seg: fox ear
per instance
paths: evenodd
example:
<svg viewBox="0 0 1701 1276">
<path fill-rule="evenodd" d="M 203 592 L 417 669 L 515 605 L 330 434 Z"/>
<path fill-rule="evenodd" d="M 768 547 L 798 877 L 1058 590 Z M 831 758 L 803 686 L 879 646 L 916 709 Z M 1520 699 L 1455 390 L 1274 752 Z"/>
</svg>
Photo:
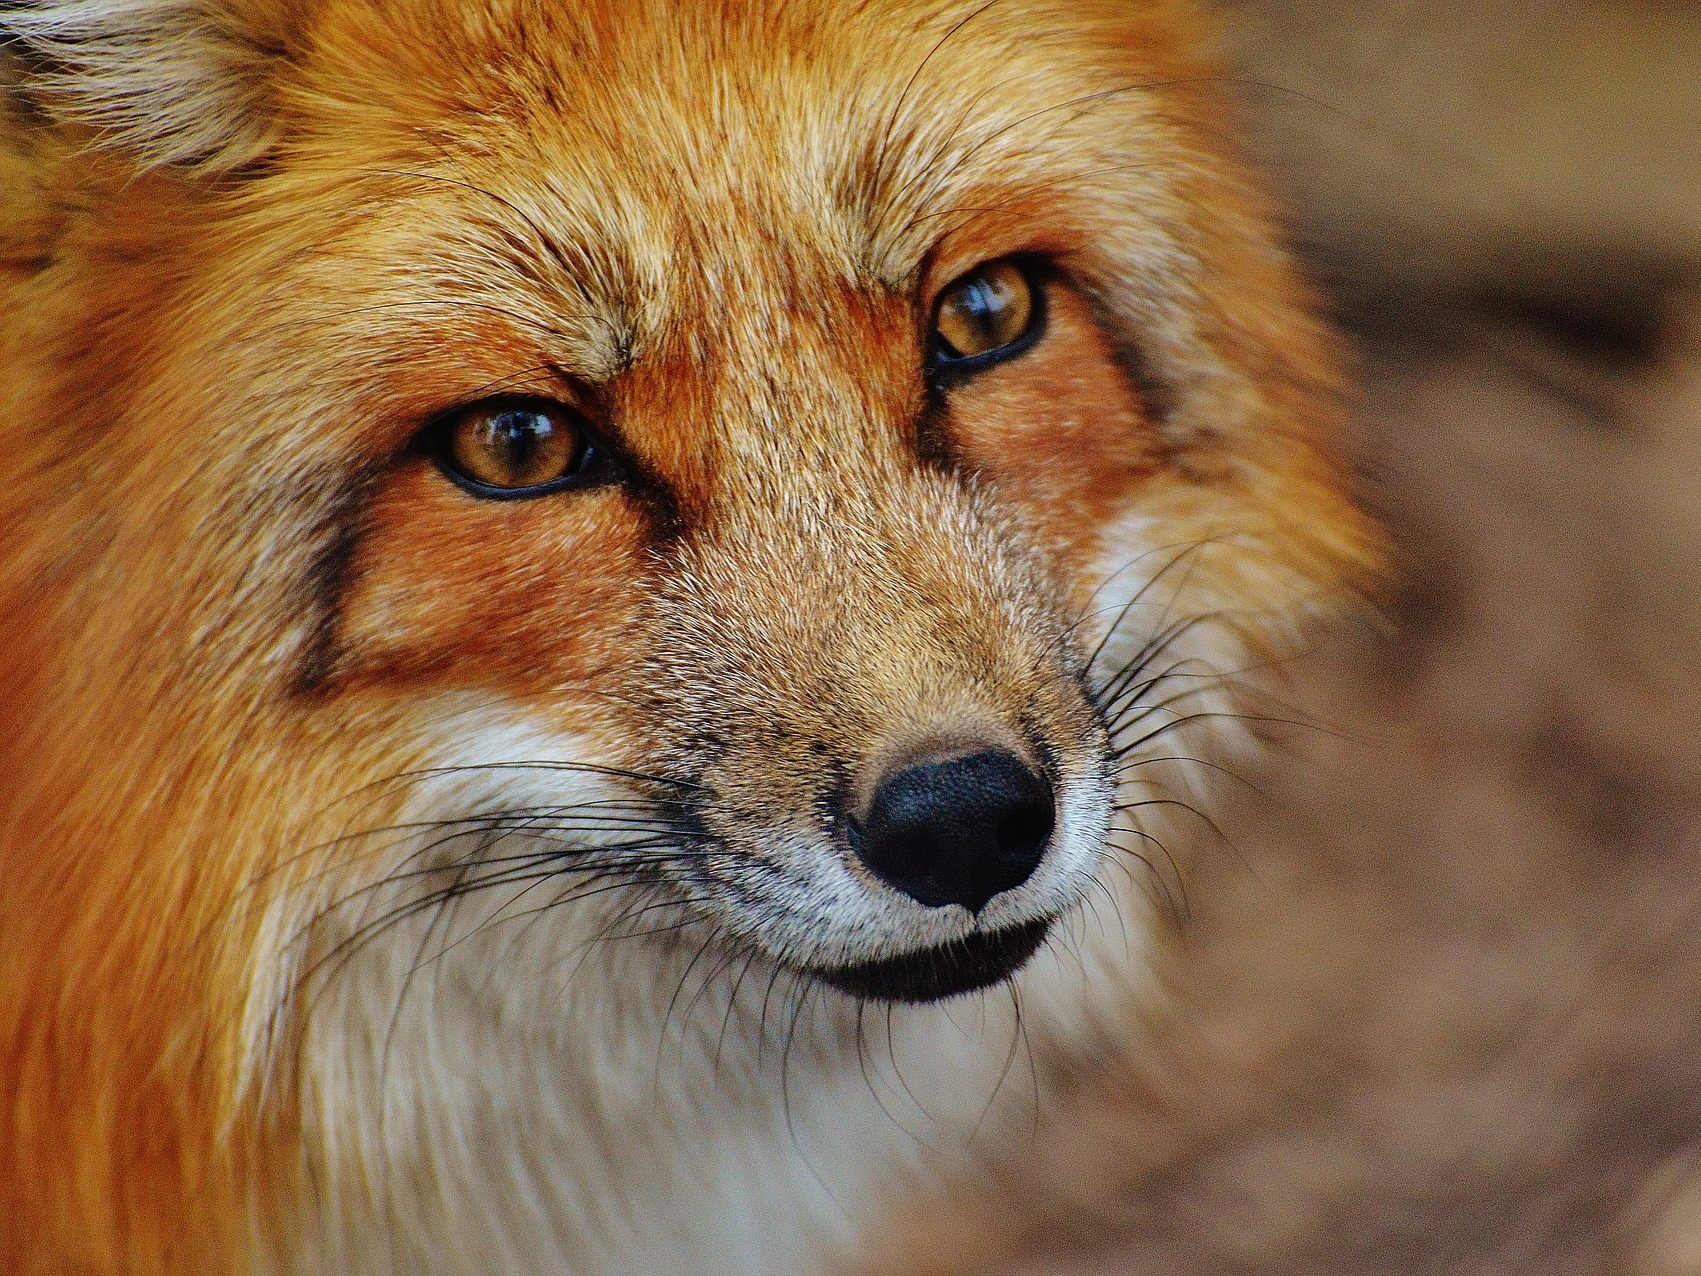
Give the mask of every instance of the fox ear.
<svg viewBox="0 0 1701 1276">
<path fill-rule="evenodd" d="M 279 128 L 272 97 L 306 4 L 267 0 L 25 0 L 0 4 L 0 49 L 10 48 L 24 57 L 24 84 L 52 116 L 97 128 L 103 140 L 124 148 L 146 165 L 179 164 L 214 170 L 228 169 L 256 159 L 274 143 Z"/>
</svg>

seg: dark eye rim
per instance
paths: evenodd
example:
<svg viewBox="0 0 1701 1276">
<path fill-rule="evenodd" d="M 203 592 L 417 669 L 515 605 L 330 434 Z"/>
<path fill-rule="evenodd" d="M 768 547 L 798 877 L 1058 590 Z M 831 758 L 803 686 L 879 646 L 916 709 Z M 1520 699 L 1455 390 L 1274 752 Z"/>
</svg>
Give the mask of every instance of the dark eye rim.
<svg viewBox="0 0 1701 1276">
<path fill-rule="evenodd" d="M 1040 261 L 1028 255 L 1016 254 L 986 259 L 956 276 L 938 291 L 928 315 L 927 348 L 928 365 L 932 380 L 943 389 L 987 368 L 1014 359 L 1032 348 L 1045 333 L 1048 321 L 1047 284 L 1051 274 Z M 1029 324 L 1018 337 L 1002 346 L 974 355 L 963 356 L 951 353 L 938 335 L 938 316 L 944 300 L 958 285 L 991 267 L 1004 264 L 1014 265 L 1028 285 L 1031 301 Z"/>
<path fill-rule="evenodd" d="M 616 469 L 610 451 L 581 412 L 559 400 L 540 395 L 502 394 L 458 404 L 436 415 L 419 434 L 421 449 L 445 478 L 464 491 L 483 500 L 508 501 L 535 499 L 562 491 L 600 486 L 614 478 Z M 572 472 L 540 484 L 513 488 L 490 485 L 466 474 L 457 467 L 452 457 L 451 432 L 460 420 L 472 413 L 488 414 L 527 410 L 565 417 L 583 439 L 578 463 Z"/>
</svg>

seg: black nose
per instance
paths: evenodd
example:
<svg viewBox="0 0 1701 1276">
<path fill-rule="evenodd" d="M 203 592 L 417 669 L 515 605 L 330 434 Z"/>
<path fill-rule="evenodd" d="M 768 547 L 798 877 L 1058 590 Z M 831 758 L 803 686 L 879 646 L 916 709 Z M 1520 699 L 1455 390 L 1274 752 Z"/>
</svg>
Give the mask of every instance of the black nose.
<svg viewBox="0 0 1701 1276">
<path fill-rule="evenodd" d="M 1039 864 L 1055 822 L 1053 795 L 1049 783 L 1009 752 L 989 751 L 912 765 L 885 778 L 876 791 L 865 817 L 853 826 L 853 846 L 866 865 L 888 883 L 930 908 L 957 903 L 977 913 L 991 898 L 1024 882 Z"/>
</svg>

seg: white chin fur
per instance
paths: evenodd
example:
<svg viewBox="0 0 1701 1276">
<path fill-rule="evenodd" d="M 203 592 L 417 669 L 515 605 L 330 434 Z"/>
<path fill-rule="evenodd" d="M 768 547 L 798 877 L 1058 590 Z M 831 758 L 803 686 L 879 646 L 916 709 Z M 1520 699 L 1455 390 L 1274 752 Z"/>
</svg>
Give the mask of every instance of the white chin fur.
<svg viewBox="0 0 1701 1276">
<path fill-rule="evenodd" d="M 562 885 L 519 880 L 395 922 L 356 947 L 299 1009 L 297 1071 L 315 1191 L 266 1265 L 279 1272 L 596 1273 L 733 1271 L 795 1276 L 822 1269 L 875 1220 L 880 1203 L 1011 1135 L 1027 1137 L 1047 1100 L 1032 1061 L 1062 1057 L 1095 1041 L 1098 1009 L 1122 1018 L 1146 984 L 1151 884 L 1115 870 L 1091 878 L 1104 816 L 1102 794 L 1062 810 L 1062 853 L 988 925 L 1010 924 L 1079 901 L 1013 983 L 934 1005 L 868 1006 L 777 969 L 748 949 L 705 942 L 705 928 L 650 935 L 689 919 L 620 888 L 550 908 Z M 436 718 L 434 749 L 442 767 L 589 757 L 582 742 L 544 729 L 515 707 L 457 697 Z M 596 801 L 618 791 L 596 776 L 497 768 L 448 772 L 417 783 L 408 820 L 488 808 Z M 395 904 L 374 892 L 319 939 L 322 948 Z M 376 878 L 420 852 L 418 837 L 361 868 Z M 527 835 L 518 832 L 502 854 L 521 853 Z"/>
</svg>

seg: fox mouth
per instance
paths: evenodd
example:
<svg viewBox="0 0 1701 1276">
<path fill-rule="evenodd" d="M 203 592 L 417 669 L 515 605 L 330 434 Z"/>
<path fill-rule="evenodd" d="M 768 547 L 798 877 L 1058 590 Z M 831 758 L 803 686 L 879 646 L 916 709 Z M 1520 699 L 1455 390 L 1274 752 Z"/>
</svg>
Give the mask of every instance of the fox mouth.
<svg viewBox="0 0 1701 1276">
<path fill-rule="evenodd" d="M 987 987 L 1013 976 L 1039 949 L 1047 937 L 1053 919 L 1043 918 L 993 932 L 972 934 L 956 941 L 891 957 L 842 966 L 813 969 L 810 973 L 838 989 L 866 999 L 925 1004 Z"/>
</svg>

